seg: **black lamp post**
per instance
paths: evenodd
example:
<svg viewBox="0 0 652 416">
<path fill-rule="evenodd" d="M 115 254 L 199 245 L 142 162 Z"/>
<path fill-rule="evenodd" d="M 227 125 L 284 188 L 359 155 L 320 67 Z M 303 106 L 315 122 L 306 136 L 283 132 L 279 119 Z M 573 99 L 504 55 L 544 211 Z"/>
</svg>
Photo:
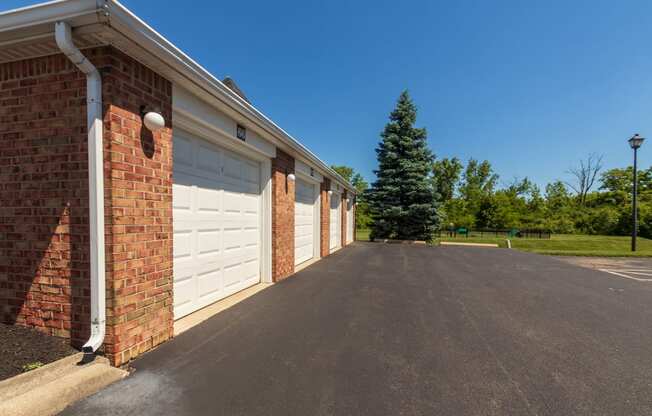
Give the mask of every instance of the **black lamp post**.
<svg viewBox="0 0 652 416">
<path fill-rule="evenodd" d="M 638 182 L 637 177 L 637 150 L 642 144 L 645 139 L 637 134 L 636 134 L 628 140 L 630 146 L 634 151 L 633 178 L 632 207 L 632 215 L 633 225 L 631 247 L 632 252 L 636 251 L 636 242 L 638 225 L 637 212 L 637 186 Z"/>
</svg>

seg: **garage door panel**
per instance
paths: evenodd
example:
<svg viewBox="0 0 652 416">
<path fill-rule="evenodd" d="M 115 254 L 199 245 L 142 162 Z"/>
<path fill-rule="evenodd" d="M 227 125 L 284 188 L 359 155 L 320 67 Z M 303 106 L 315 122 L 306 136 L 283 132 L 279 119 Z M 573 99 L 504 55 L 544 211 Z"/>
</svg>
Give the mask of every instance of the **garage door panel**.
<svg viewBox="0 0 652 416">
<path fill-rule="evenodd" d="M 310 259 L 314 256 L 312 244 L 303 244 L 305 245 L 296 247 L 295 252 L 295 260 L 297 264 L 303 263 L 304 262 Z"/>
<path fill-rule="evenodd" d="M 313 225 L 311 224 L 307 226 L 296 227 L 295 236 L 296 241 L 297 239 L 297 244 L 300 246 L 307 244 L 312 244 L 313 240 L 314 240 Z"/>
<path fill-rule="evenodd" d="M 240 197 L 243 195 L 251 195 L 256 198 L 257 198 L 260 192 L 259 185 L 246 183 L 239 179 L 235 180 L 227 178 L 222 178 L 223 180 L 220 185 L 227 195 L 228 194 L 235 195 L 236 197 Z"/>
<path fill-rule="evenodd" d="M 295 249 L 295 255 L 299 259 L 294 259 L 299 261 L 304 260 L 308 255 L 308 259 L 312 258 L 314 254 L 313 251 L 312 236 L 308 236 L 295 240 L 297 245 Z"/>
<path fill-rule="evenodd" d="M 213 229 L 211 230 L 202 230 L 198 231 L 198 242 L 197 253 L 201 255 L 213 253 L 218 253 L 221 249 L 222 233 L 220 229 Z"/>
<path fill-rule="evenodd" d="M 311 203 L 314 199 L 314 190 L 315 186 L 312 184 L 304 181 L 300 179 L 297 179 L 295 187 L 295 200 L 299 201 L 303 203 Z"/>
<path fill-rule="evenodd" d="M 194 277 L 194 272 L 191 266 L 191 262 L 186 260 L 186 267 L 175 265 L 174 276 L 174 296 L 175 314 L 179 308 L 187 313 L 192 306 L 193 301 L 197 296 L 197 292 Z"/>
<path fill-rule="evenodd" d="M 241 204 L 242 212 L 246 214 L 254 215 L 258 216 L 260 209 L 260 202 L 259 198 L 255 195 L 251 194 L 243 194 L 241 197 Z"/>
<path fill-rule="evenodd" d="M 313 258 L 313 253 L 308 249 L 304 247 L 299 249 L 295 253 L 297 265 L 298 264 L 300 264 L 312 258 Z"/>
<path fill-rule="evenodd" d="M 313 223 L 302 225 L 296 227 L 295 238 L 300 239 L 301 245 L 305 244 L 312 243 L 313 239 Z"/>
<path fill-rule="evenodd" d="M 242 210 L 242 206 L 243 198 L 241 193 L 235 193 L 228 191 L 224 191 L 224 212 L 229 213 L 235 213 L 239 214 Z"/>
<path fill-rule="evenodd" d="M 197 275 L 199 288 L 199 296 L 204 298 L 213 294 L 223 289 L 222 269 L 218 268 L 216 269 L 211 269 L 202 273 Z"/>
<path fill-rule="evenodd" d="M 302 203 L 296 203 L 295 208 L 296 224 L 301 226 L 302 225 L 313 223 L 314 215 L 314 205 L 310 204 L 310 205 Z"/>
<path fill-rule="evenodd" d="M 353 199 L 349 198 L 347 201 L 347 217 L 346 230 L 347 234 L 346 235 L 346 239 L 347 243 L 353 242 L 354 236 L 353 236 L 355 228 L 353 212 Z"/>
<path fill-rule="evenodd" d="M 243 277 L 243 271 L 240 263 L 229 265 L 224 267 L 224 281 L 225 287 L 232 286 L 241 282 Z"/>
<path fill-rule="evenodd" d="M 242 243 L 243 247 L 258 247 L 258 242 L 259 244 L 260 237 L 258 228 L 250 227 L 251 228 L 246 228 L 242 230 Z"/>
<path fill-rule="evenodd" d="M 192 254 L 192 232 L 189 230 L 186 231 L 174 232 L 173 237 L 173 245 L 174 257 L 178 258 L 190 257 Z"/>
<path fill-rule="evenodd" d="M 192 198 L 192 193 L 190 188 L 186 186 L 180 185 L 175 183 L 172 190 L 173 194 L 173 209 L 184 209 L 188 210 L 191 208 Z"/>
<path fill-rule="evenodd" d="M 243 167 L 243 181 L 247 182 L 248 184 L 257 186 L 259 185 L 260 171 L 260 165 L 246 161 Z"/>
<path fill-rule="evenodd" d="M 221 211 L 222 199 L 222 191 L 215 189 L 197 188 L 196 192 L 197 200 L 197 211 L 201 212 L 204 211 L 208 211 L 217 212 Z"/>
<path fill-rule="evenodd" d="M 225 252 L 227 252 L 238 249 L 242 248 L 242 231 L 240 227 L 234 228 L 229 228 L 231 229 L 225 227 L 223 232 L 224 238 L 224 248 Z"/>
<path fill-rule="evenodd" d="M 256 283 L 260 280 L 260 210 L 261 202 L 260 171 L 258 163 L 251 161 L 199 139 L 185 135 L 175 140 L 173 199 L 174 247 L 174 313 L 176 319 Z M 181 149 L 181 163 L 177 163 L 178 149 Z"/>
<path fill-rule="evenodd" d="M 259 241 L 259 231 L 258 229 L 246 231 L 240 228 L 232 229 L 225 228 L 223 235 L 223 247 L 225 251 L 244 248 L 248 245 L 257 245 Z"/>
<path fill-rule="evenodd" d="M 242 162 L 240 158 L 229 152 L 224 154 L 224 175 L 226 178 L 230 178 L 238 180 L 242 180 Z"/>
<path fill-rule="evenodd" d="M 295 265 L 302 263 L 314 257 L 314 247 L 315 205 L 315 185 L 299 179 L 295 183 Z"/>
<path fill-rule="evenodd" d="M 193 140 L 177 135 L 175 135 L 173 144 L 174 148 L 174 166 L 175 170 L 183 166 L 190 167 L 194 167 L 194 149 Z"/>
<path fill-rule="evenodd" d="M 255 259 L 253 259 L 248 262 L 241 262 L 224 267 L 224 281 L 225 287 L 230 287 L 234 285 L 245 283 L 258 278 L 259 262 Z"/>
<path fill-rule="evenodd" d="M 179 283 L 187 281 L 192 279 L 196 272 L 193 266 L 193 260 L 190 258 L 183 258 L 175 261 L 175 272 L 174 281 Z"/>
<path fill-rule="evenodd" d="M 335 249 L 341 245 L 341 201 L 341 195 L 333 193 L 331 196 L 330 218 L 330 249 Z"/>
<path fill-rule="evenodd" d="M 196 168 L 202 171 L 207 176 L 212 176 L 216 177 L 220 175 L 221 152 L 210 146 L 200 145 L 197 150 L 196 163 Z M 211 172 L 214 175 L 210 175 Z"/>
<path fill-rule="evenodd" d="M 245 281 L 253 279 L 257 277 L 260 266 L 260 264 L 257 258 L 246 261 L 243 265 L 243 271 L 242 275 L 243 275 Z"/>
<path fill-rule="evenodd" d="M 240 268 L 244 270 L 244 265 L 250 262 L 254 261 L 258 262 L 258 257 L 256 254 L 254 257 L 248 256 L 241 252 L 236 253 L 232 252 L 233 253 L 225 253 L 222 264 L 224 265 L 223 270 L 232 270 L 236 268 Z M 252 273 L 247 274 L 243 272 L 238 278 L 241 281 L 246 279 L 250 277 Z M 258 274 L 258 269 L 256 269 L 254 274 Z"/>
<path fill-rule="evenodd" d="M 259 220 L 257 216 L 253 216 L 243 215 L 237 212 L 235 216 L 233 213 L 225 213 L 222 217 L 222 225 L 223 229 L 228 230 L 250 230 L 254 229 L 259 233 Z"/>
</svg>

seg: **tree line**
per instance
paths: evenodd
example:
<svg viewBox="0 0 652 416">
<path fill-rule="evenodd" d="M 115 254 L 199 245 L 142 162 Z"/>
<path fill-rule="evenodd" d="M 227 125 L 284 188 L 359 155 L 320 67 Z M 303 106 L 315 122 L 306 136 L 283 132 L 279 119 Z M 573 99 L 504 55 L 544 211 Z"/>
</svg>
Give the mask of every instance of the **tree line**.
<svg viewBox="0 0 652 416">
<path fill-rule="evenodd" d="M 458 158 L 442 159 L 433 164 L 432 178 L 440 192 L 439 197 L 442 204 L 443 225 L 453 227 L 512 229 L 536 229 L 559 233 L 569 233 L 615 235 L 629 235 L 632 229 L 632 167 L 602 170 L 602 157 L 590 155 L 575 167 L 570 168 L 566 174 L 568 180 L 556 180 L 548 184 L 542 189 L 526 177 L 521 179 L 515 178 L 507 183 L 499 184 L 499 177 L 494 171 L 489 161 L 469 160 L 464 166 Z M 638 172 L 639 188 L 639 202 L 640 234 L 645 237 L 652 237 L 652 167 Z"/>
<path fill-rule="evenodd" d="M 343 166 L 333 167 L 358 189 L 356 227 L 372 229 L 372 238 L 412 238 L 429 240 L 437 229 L 535 229 L 557 233 L 571 233 L 617 235 L 631 234 L 632 184 L 633 167 L 626 167 L 604 170 L 601 155 L 591 154 L 563 173 L 565 180 L 559 179 L 545 185 L 543 189 L 526 177 L 503 181 L 488 160 L 470 159 L 464 162 L 457 158 L 437 158 L 427 147 L 425 129 L 413 127 L 416 120 L 416 107 L 407 93 L 403 91 L 381 136 L 381 140 L 376 151 L 379 164 L 375 172 L 377 179 L 371 186 L 353 169 Z M 652 239 L 652 167 L 638 171 L 639 191 L 639 234 Z"/>
</svg>

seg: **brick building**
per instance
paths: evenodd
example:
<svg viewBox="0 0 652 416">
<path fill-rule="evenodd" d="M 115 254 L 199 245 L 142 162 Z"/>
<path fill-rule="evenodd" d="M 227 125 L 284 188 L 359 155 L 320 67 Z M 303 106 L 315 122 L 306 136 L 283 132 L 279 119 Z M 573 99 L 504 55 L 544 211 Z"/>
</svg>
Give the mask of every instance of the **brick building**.
<svg viewBox="0 0 652 416">
<path fill-rule="evenodd" d="M 44 4 L 0 14 L 0 315 L 3 322 L 31 326 L 56 336 L 69 338 L 74 346 L 104 353 L 118 366 L 173 336 L 174 321 L 255 284 L 276 281 L 354 241 L 354 187 L 250 104 L 233 81 L 222 83 L 114 0 L 68 0 Z"/>
</svg>

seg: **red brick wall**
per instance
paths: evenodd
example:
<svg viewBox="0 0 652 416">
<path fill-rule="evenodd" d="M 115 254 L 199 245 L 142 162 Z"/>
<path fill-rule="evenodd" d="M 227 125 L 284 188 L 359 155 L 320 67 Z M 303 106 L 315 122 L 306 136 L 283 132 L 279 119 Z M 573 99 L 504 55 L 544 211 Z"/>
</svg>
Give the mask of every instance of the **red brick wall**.
<svg viewBox="0 0 652 416">
<path fill-rule="evenodd" d="M 0 190 L 0 310 L 3 322 L 32 326 L 49 334 L 72 338 L 74 345 L 79 346 L 86 340 L 89 333 L 89 262 L 87 152 L 85 97 L 85 79 L 63 55 L 0 64 Z"/>
<path fill-rule="evenodd" d="M 353 237 L 352 241 L 356 241 L 357 239 L 357 235 L 356 218 L 357 210 L 356 199 L 354 196 L 353 203 L 354 201 L 352 210 L 353 212 L 352 218 L 353 220 Z"/>
<path fill-rule="evenodd" d="M 87 144 L 85 77 L 62 54 L 0 65 L 0 229 L 0 310 L 3 322 L 33 326 L 49 334 L 70 338 L 77 348 L 88 338 L 90 313 Z M 172 336 L 172 225 L 171 195 L 172 151 L 171 126 L 155 136 L 142 128 L 138 110 L 143 103 L 158 107 L 169 123 L 171 119 L 171 84 L 110 46 L 83 51 L 103 73 L 105 186 L 105 214 L 107 302 L 107 334 L 104 352 L 118 365 Z"/>
<path fill-rule="evenodd" d="M 62 54 L 0 65 L 0 245 L 0 311 L 3 322 L 33 326 L 49 334 L 71 338 L 73 345 L 80 346 L 89 336 L 89 263 L 87 141 L 85 94 L 85 77 Z M 114 48 L 104 47 L 83 51 L 103 73 L 105 187 L 107 326 L 105 354 L 118 366 L 171 337 L 173 332 L 172 291 L 172 168 L 171 83 Z M 278 281 L 294 272 L 294 181 L 286 181 L 286 173 L 294 173 L 294 159 L 279 150 L 272 164 L 273 278 Z M 154 136 L 142 127 L 139 112 L 144 103 L 160 110 L 168 123 L 167 128 Z M 329 179 L 321 184 L 321 256 L 329 255 Z"/>
<path fill-rule="evenodd" d="M 154 72 L 115 49 L 108 48 L 103 68 L 103 96 L 105 104 L 105 157 L 107 213 L 107 326 L 106 353 L 116 366 L 124 363 L 173 336 L 172 271 L 172 111 L 172 84 Z M 141 124 L 140 109 L 143 104 L 161 112 L 167 123 L 166 128 L 154 135 Z"/>
<path fill-rule="evenodd" d="M 320 211 L 320 251 L 321 257 L 327 257 L 330 253 L 329 245 L 330 233 L 330 200 L 328 192 L 330 189 L 330 179 L 324 178 L 320 188 L 321 200 Z"/>
<path fill-rule="evenodd" d="M 274 282 L 283 279 L 294 272 L 294 238 L 295 182 L 287 180 L 287 174 L 294 173 L 295 161 L 291 156 L 277 149 L 277 155 L 272 161 L 271 173 L 272 181 L 272 275 Z"/>
<path fill-rule="evenodd" d="M 342 194 L 341 205 L 341 214 L 342 218 L 341 223 L 341 243 L 342 247 L 347 246 L 347 213 L 348 199 L 347 192 L 345 189 Z"/>
</svg>

